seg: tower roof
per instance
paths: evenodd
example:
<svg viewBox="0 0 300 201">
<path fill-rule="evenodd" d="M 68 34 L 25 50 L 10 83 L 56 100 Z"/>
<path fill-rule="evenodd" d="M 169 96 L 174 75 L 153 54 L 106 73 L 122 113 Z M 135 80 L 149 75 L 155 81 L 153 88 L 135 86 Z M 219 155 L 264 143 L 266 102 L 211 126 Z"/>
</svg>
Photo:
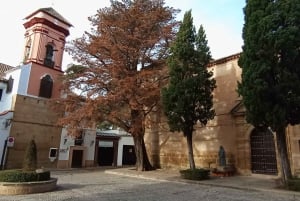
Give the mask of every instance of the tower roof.
<svg viewBox="0 0 300 201">
<path fill-rule="evenodd" d="M 51 7 L 46 7 L 48 8 L 41 8 L 37 10 L 31 14 L 24 18 L 27 19 L 28 19 L 39 12 L 43 12 L 48 14 L 49 15 L 66 24 L 70 26 L 74 26 L 72 24 L 61 15 L 55 10 Z"/>
</svg>

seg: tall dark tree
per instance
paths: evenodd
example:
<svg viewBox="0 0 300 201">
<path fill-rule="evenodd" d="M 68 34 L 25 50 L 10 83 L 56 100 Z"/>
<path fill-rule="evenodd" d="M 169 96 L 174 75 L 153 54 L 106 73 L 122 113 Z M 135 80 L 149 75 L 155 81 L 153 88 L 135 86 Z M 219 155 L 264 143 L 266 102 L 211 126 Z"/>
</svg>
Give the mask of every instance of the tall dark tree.
<svg viewBox="0 0 300 201">
<path fill-rule="evenodd" d="M 274 1 L 266 0 L 247 0 L 244 10 L 245 18 L 245 22 L 243 30 L 243 37 L 244 41 L 243 52 L 239 60 L 239 64 L 242 69 L 242 79 L 238 86 L 238 92 L 243 98 L 243 102 L 246 108 L 246 117 L 247 121 L 256 127 L 265 128 L 269 127 L 276 132 L 276 136 L 278 151 L 281 161 L 282 178 L 284 183 L 291 177 L 291 170 L 287 152 L 286 135 L 286 127 L 289 125 L 299 124 L 300 120 L 300 20 L 300 0 L 278 0 Z"/>
<path fill-rule="evenodd" d="M 207 42 L 205 32 L 202 26 L 200 26 L 197 35 L 193 24 L 193 20 L 191 10 L 185 13 L 183 21 L 179 29 L 176 39 L 171 48 L 171 55 L 168 59 L 168 63 L 170 78 L 168 86 L 162 90 L 162 97 L 164 113 L 166 114 L 169 126 L 171 131 L 182 131 L 187 140 L 188 150 L 188 156 L 191 169 L 195 169 L 195 165 L 193 151 L 192 138 L 195 124 L 199 121 L 204 127 L 208 121 L 214 118 L 215 114 L 213 107 L 213 99 L 212 92 L 216 86 L 215 85 L 215 81 L 212 77 L 213 73 L 207 70 L 207 66 L 210 61 L 211 57 L 210 51 Z"/>
<path fill-rule="evenodd" d="M 58 103 L 66 110 L 65 116 L 61 118 L 59 123 L 67 127 L 71 133 L 83 127 L 92 126 L 88 123 L 107 121 L 125 130 L 133 136 L 135 147 L 135 151 L 137 158 L 137 170 L 148 170 L 152 168 L 148 158 L 144 142 L 145 122 L 147 114 L 152 110 L 160 99 L 160 80 L 165 76 L 163 72 L 166 65 L 166 57 L 168 56 L 169 44 L 174 39 L 177 23 L 175 19 L 178 10 L 165 6 L 164 0 L 121 0 L 119 1 L 111 0 L 111 6 L 99 9 L 96 15 L 89 18 L 93 27 L 91 32 L 87 32 L 80 38 L 73 41 L 67 50 L 82 66 L 75 66 L 66 74 L 64 82 L 64 92 L 68 95 Z"/>
<path fill-rule="evenodd" d="M 31 140 L 30 140 L 26 148 L 26 149 L 23 161 L 23 165 L 22 169 L 26 171 L 31 171 L 36 169 L 37 167 L 37 149 L 35 141 L 33 139 Z"/>
</svg>

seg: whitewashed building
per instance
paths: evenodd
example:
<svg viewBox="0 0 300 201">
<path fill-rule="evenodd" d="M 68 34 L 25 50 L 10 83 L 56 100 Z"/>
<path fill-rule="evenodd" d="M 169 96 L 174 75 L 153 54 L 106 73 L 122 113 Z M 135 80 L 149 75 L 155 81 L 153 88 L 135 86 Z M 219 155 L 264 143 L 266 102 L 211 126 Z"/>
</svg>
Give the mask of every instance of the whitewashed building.
<svg viewBox="0 0 300 201">
<path fill-rule="evenodd" d="M 102 130 L 84 129 L 80 137 L 74 138 L 68 134 L 66 129 L 63 129 L 60 142 L 60 146 L 58 152 L 58 168 L 79 168 L 84 167 L 107 166 L 111 166 L 116 167 L 128 165 L 135 165 L 136 160 L 135 156 L 134 145 L 133 139 L 131 135 L 119 129 L 113 130 Z"/>
</svg>

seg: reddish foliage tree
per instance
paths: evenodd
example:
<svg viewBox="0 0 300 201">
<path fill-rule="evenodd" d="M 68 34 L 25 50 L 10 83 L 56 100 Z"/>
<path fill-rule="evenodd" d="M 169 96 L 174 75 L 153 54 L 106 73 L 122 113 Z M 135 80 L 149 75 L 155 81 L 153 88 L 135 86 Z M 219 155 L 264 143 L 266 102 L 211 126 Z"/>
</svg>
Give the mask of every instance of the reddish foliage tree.
<svg viewBox="0 0 300 201">
<path fill-rule="evenodd" d="M 68 69 L 64 78 L 64 92 L 69 95 L 59 101 L 61 108 L 67 113 L 59 120 L 60 125 L 67 126 L 70 133 L 74 133 L 83 126 L 91 126 L 90 123 L 106 120 L 122 128 L 133 136 L 137 160 L 137 170 L 142 171 L 152 169 L 145 149 L 144 136 L 146 115 L 155 107 L 160 98 L 160 87 L 162 79 L 166 77 L 165 69 L 170 42 L 174 39 L 178 25 L 175 16 L 179 10 L 166 6 L 163 0 L 124 0 L 120 1 L 111 1 L 111 6 L 99 9 L 96 15 L 89 18 L 93 27 L 90 32 L 86 32 L 82 37 L 71 42 L 67 50 L 80 65 L 74 65 Z"/>
</svg>

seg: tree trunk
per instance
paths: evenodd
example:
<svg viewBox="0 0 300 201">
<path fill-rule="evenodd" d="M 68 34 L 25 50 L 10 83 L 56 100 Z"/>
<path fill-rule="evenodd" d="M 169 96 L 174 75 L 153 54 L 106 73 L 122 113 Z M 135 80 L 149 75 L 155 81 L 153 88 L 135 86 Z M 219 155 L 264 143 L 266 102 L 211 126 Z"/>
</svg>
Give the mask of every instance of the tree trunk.
<svg viewBox="0 0 300 201">
<path fill-rule="evenodd" d="M 193 153 L 192 135 L 192 132 L 188 132 L 190 133 L 186 133 L 186 136 L 185 134 L 187 141 L 188 151 L 188 155 L 190 167 L 190 169 L 194 170 L 195 169 L 195 165 Z"/>
<path fill-rule="evenodd" d="M 288 156 L 286 138 L 285 127 L 280 127 L 282 128 L 277 129 L 276 133 L 276 137 L 277 147 L 280 158 L 281 169 L 282 179 L 283 184 L 285 185 L 287 184 L 287 180 L 292 177 L 291 169 L 290 166 L 290 162 Z"/>
<path fill-rule="evenodd" d="M 134 135 L 133 137 L 135 146 L 136 160 L 136 170 L 139 171 L 146 171 L 153 170 L 153 169 L 152 165 L 151 165 L 147 154 L 145 145 L 144 140 L 142 135 Z"/>
<path fill-rule="evenodd" d="M 142 112 L 137 110 L 133 110 L 131 111 L 132 123 L 131 134 L 132 134 L 134 141 L 136 157 L 136 167 L 137 171 L 144 171 L 153 170 L 153 168 L 150 162 L 147 154 L 145 145 L 144 140 L 144 134 L 145 130 L 144 125 L 144 117 Z"/>
</svg>

